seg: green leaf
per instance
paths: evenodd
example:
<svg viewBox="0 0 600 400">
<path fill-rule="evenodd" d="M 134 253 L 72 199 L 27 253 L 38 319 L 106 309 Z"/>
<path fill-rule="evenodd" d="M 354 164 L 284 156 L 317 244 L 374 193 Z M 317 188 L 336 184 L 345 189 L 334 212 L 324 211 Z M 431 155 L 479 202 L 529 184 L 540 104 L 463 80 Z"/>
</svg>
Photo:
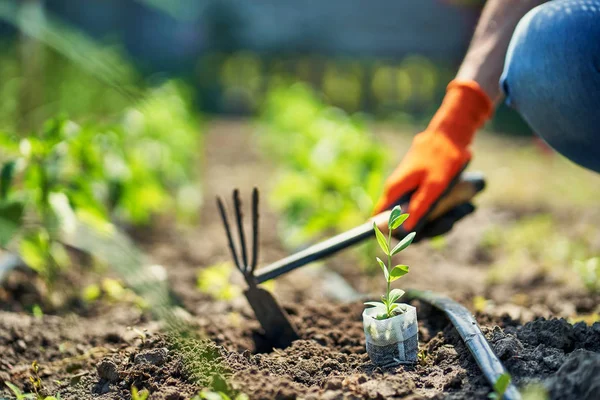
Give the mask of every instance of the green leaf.
<svg viewBox="0 0 600 400">
<path fill-rule="evenodd" d="M 381 313 L 376 316 L 375 319 L 379 320 L 383 320 L 388 319 L 388 316 L 386 311 L 385 311 Z"/>
<path fill-rule="evenodd" d="M 17 202 L 0 202 L 0 247 L 3 247 L 7 245 L 21 226 L 24 208 L 24 204 Z"/>
<path fill-rule="evenodd" d="M 395 265 L 390 272 L 390 282 L 392 282 L 407 274 L 409 271 L 409 267 L 406 265 Z"/>
<path fill-rule="evenodd" d="M 389 255 L 389 247 L 385 237 L 381 231 L 379 229 L 375 223 L 373 223 L 373 225 L 378 243 L 383 252 L 387 255 Z"/>
<path fill-rule="evenodd" d="M 38 234 L 29 235 L 21 240 L 19 252 L 24 261 L 29 267 L 38 272 L 42 272 L 47 265 L 49 254 L 49 247 L 48 238 L 39 232 Z"/>
<path fill-rule="evenodd" d="M 398 243 L 393 249 L 391 253 L 392 256 L 397 254 L 409 246 L 412 242 L 416 234 L 415 232 L 411 232 Z"/>
<path fill-rule="evenodd" d="M 389 298 L 389 303 L 392 304 L 396 302 L 398 300 L 403 296 L 405 292 L 403 290 L 399 289 L 394 289 L 390 291 Z"/>
<path fill-rule="evenodd" d="M 500 375 L 496 381 L 494 385 L 494 390 L 497 395 L 501 399 L 508 388 L 509 385 L 511 381 L 511 377 L 509 373 L 505 373 L 501 375 Z"/>
<path fill-rule="evenodd" d="M 409 214 L 402 214 L 396 218 L 391 225 L 391 229 L 392 231 L 396 229 L 402 225 L 402 223 L 404 223 L 409 216 Z"/>
<path fill-rule="evenodd" d="M 375 307 L 381 307 L 386 306 L 383 303 L 374 301 L 369 301 L 371 302 L 365 302 L 364 305 Z"/>
<path fill-rule="evenodd" d="M 11 391 L 16 395 L 14 396 L 21 397 L 22 395 L 22 393 L 20 389 L 15 385 L 9 382 L 5 382 L 6 386 L 8 386 Z"/>
<path fill-rule="evenodd" d="M 13 180 L 15 170 L 16 162 L 13 160 L 4 163 L 0 172 L 0 199 L 6 199 L 9 190 Z"/>
<path fill-rule="evenodd" d="M 50 243 L 49 254 L 57 265 L 63 268 L 67 267 L 71 264 L 71 260 L 68 254 L 64 245 L 60 243 L 54 241 Z"/>
<path fill-rule="evenodd" d="M 388 222 L 388 228 L 391 230 L 395 229 L 391 227 L 393 226 L 393 225 L 396 220 L 401 216 L 402 212 L 402 211 L 400 206 L 396 206 L 392 209 Z"/>
<path fill-rule="evenodd" d="M 376 257 L 377 260 L 384 273 L 384 275 L 386 279 L 386 282 L 389 278 L 389 273 L 385 264 L 379 257 Z"/>
</svg>

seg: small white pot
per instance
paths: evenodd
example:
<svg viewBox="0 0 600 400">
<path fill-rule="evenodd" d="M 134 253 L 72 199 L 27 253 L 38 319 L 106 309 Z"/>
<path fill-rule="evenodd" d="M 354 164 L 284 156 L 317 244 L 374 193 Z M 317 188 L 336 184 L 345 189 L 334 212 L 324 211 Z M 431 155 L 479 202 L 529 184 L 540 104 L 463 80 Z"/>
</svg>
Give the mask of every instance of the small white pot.
<svg viewBox="0 0 600 400">
<path fill-rule="evenodd" d="M 406 310 L 403 313 L 387 319 L 379 320 L 375 318 L 378 311 L 375 307 L 367 308 L 362 313 L 363 323 L 366 340 L 366 346 L 367 352 L 371 360 L 375 365 L 385 367 L 394 366 L 400 364 L 407 364 L 416 362 L 418 349 L 418 328 L 416 311 L 415 307 L 410 306 L 406 304 L 399 304 L 399 308 Z"/>
</svg>

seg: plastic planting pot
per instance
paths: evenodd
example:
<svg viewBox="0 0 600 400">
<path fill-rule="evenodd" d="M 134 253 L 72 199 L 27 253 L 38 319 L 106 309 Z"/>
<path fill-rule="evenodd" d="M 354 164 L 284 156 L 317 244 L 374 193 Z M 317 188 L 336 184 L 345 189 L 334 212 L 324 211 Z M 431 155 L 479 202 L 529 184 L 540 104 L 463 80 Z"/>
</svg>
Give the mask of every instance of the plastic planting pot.
<svg viewBox="0 0 600 400">
<path fill-rule="evenodd" d="M 399 304 L 399 308 L 405 310 L 403 313 L 387 319 L 379 320 L 375 318 L 379 312 L 375 307 L 365 309 L 363 313 L 363 322 L 366 339 L 366 350 L 372 362 L 377 366 L 388 367 L 403 364 L 408 364 L 416 362 L 418 349 L 418 328 L 416 311 L 415 307 L 410 306 L 406 304 Z"/>
</svg>

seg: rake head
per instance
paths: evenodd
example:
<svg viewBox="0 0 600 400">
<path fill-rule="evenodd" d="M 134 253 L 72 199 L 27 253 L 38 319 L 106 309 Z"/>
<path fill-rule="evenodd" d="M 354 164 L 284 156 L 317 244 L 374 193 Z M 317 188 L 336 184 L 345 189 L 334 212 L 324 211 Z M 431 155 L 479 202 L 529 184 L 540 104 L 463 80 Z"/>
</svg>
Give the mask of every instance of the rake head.
<svg viewBox="0 0 600 400">
<path fill-rule="evenodd" d="M 238 253 L 232 234 L 224 203 L 220 197 L 217 197 L 217 203 L 225 230 L 232 258 L 237 268 L 243 275 L 249 286 L 255 286 L 254 272 L 258 261 L 258 236 L 259 232 L 258 225 L 258 213 L 259 193 L 257 188 L 254 188 L 252 194 L 252 238 L 251 259 L 248 263 L 248 252 L 243 223 L 243 218 L 242 205 L 238 189 L 233 190 L 233 203 L 241 253 Z"/>
<path fill-rule="evenodd" d="M 252 193 L 252 238 L 251 259 L 247 246 L 243 223 L 242 205 L 239 194 L 239 190 L 235 189 L 233 193 L 233 201 L 239 240 L 239 253 L 233 238 L 224 203 L 221 198 L 217 196 L 217 202 L 225 230 L 229 246 L 234 263 L 238 269 L 243 275 L 248 285 L 244 293 L 264 331 L 264 336 L 272 347 L 284 348 L 300 337 L 285 312 L 279 305 L 271 293 L 257 286 L 257 282 L 254 274 L 258 258 L 258 211 L 259 193 L 255 187 Z"/>
</svg>

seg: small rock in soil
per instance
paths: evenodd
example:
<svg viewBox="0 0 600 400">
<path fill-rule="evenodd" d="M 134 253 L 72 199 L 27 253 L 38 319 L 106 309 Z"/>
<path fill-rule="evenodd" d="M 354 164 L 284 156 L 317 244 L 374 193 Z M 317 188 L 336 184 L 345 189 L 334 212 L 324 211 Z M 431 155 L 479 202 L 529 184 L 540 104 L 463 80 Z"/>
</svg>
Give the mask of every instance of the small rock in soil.
<svg viewBox="0 0 600 400">
<path fill-rule="evenodd" d="M 454 346 L 448 345 L 444 345 L 439 348 L 436 354 L 436 358 L 435 362 L 438 364 L 442 364 L 446 365 L 453 362 L 458 358 L 458 354 Z"/>
<path fill-rule="evenodd" d="M 461 387 L 462 385 L 462 374 L 456 374 L 452 376 L 450 380 L 444 384 L 443 389 L 446 391 L 452 389 L 457 389 Z"/>
<path fill-rule="evenodd" d="M 329 390 L 325 392 L 319 397 L 313 397 L 316 398 L 314 399 L 319 398 L 323 400 L 337 400 L 344 399 L 344 393 L 340 390 Z"/>
<path fill-rule="evenodd" d="M 158 400 L 184 400 L 184 396 L 175 388 L 168 388 L 170 389 L 166 389 L 163 393 L 159 393 L 156 398 L 154 394 L 153 393 L 152 398 Z"/>
<path fill-rule="evenodd" d="M 27 345 L 26 345 L 25 341 L 22 340 L 18 340 L 16 343 L 16 345 L 17 349 L 21 352 L 25 351 L 27 349 Z"/>
<path fill-rule="evenodd" d="M 360 390 L 367 395 L 368 398 L 377 399 L 384 399 L 392 397 L 396 394 L 397 391 L 391 383 L 386 381 L 380 381 L 372 380 L 364 383 L 360 385 Z"/>
<path fill-rule="evenodd" d="M 157 349 L 146 350 L 142 352 L 135 355 L 134 360 L 134 364 L 138 365 L 145 363 L 154 365 L 159 366 L 163 364 L 166 360 L 168 354 L 168 350 L 165 348 L 159 348 Z"/>
<path fill-rule="evenodd" d="M 507 335 L 507 336 L 497 341 L 493 344 L 493 349 L 496 354 L 500 359 L 504 361 L 516 356 L 520 355 L 524 348 L 520 341 L 515 337 L 511 335 Z"/>
<path fill-rule="evenodd" d="M 548 379 L 545 384 L 549 391 L 550 397 L 554 399 L 567 399 L 590 400 L 598 399 L 598 395 L 600 392 L 600 381 L 597 376 L 600 376 L 600 354 L 584 350 L 577 350 L 570 354 L 555 375 Z"/>
<path fill-rule="evenodd" d="M 341 378 L 335 377 L 330 379 L 325 382 L 324 387 L 327 390 L 334 390 L 341 389 L 342 387 L 343 379 Z"/>
<path fill-rule="evenodd" d="M 107 359 L 103 359 L 97 367 L 98 376 L 103 379 L 109 382 L 115 382 L 119 380 L 120 376 L 117 364 L 113 360 Z"/>
</svg>

